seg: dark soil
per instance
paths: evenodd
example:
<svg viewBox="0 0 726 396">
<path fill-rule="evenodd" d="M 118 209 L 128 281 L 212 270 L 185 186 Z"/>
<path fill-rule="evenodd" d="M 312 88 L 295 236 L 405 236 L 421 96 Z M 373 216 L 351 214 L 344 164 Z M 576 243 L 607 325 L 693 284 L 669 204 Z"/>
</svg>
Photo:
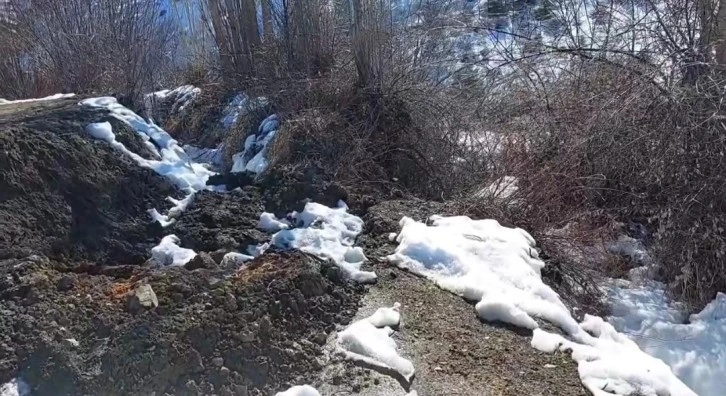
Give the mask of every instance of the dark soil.
<svg viewBox="0 0 726 396">
<path fill-rule="evenodd" d="M 89 123 L 107 121 L 112 122 L 116 136 L 132 150 L 145 155 L 149 155 L 137 135 L 104 111 L 80 107 L 77 100 L 62 101 L 0 106 L 0 165 L 0 258 L 20 258 L 32 254 L 43 254 L 56 259 L 84 259 L 109 265 L 143 263 L 154 240 L 149 228 L 150 220 L 147 210 L 153 207 L 163 211 L 168 205 L 164 198 L 177 195 L 176 187 L 150 170 L 140 167 L 104 142 L 92 140 L 85 135 L 85 128 Z"/>
<path fill-rule="evenodd" d="M 0 262 L 0 272 L 7 276 L 0 291 L 0 311 L 4 320 L 0 323 L 0 383 L 18 375 L 33 386 L 33 395 L 114 395 L 185 394 L 258 395 L 274 393 L 305 374 L 320 369 L 317 359 L 322 346 L 307 340 L 324 339 L 337 323 L 347 323 L 356 311 L 359 287 L 340 281 L 338 269 L 300 252 L 268 253 L 250 263 L 249 267 L 231 276 L 219 269 L 188 271 L 181 267 L 151 271 L 136 266 L 97 272 L 70 273 L 59 271 L 57 265 L 41 257 Z M 151 285 L 159 301 L 159 307 L 134 314 L 128 311 L 127 296 L 140 284 Z"/>
<path fill-rule="evenodd" d="M 462 212 L 454 203 L 442 203 L 413 200 L 385 201 L 370 208 L 365 218 L 367 230 L 361 242 L 379 277 L 377 284 L 369 289 L 357 318 L 367 317 L 380 307 L 401 303 L 402 324 L 394 335 L 401 355 L 411 360 L 416 368 L 416 376 L 412 384 L 402 384 L 390 377 L 361 368 L 352 369 L 345 363 L 328 366 L 320 381 L 320 390 L 325 395 L 355 395 L 370 396 L 381 395 L 402 396 L 415 389 L 419 396 L 456 395 L 461 396 L 498 395 L 582 396 L 589 394 L 582 386 L 577 373 L 577 366 L 567 353 L 545 354 L 531 347 L 531 331 L 502 324 L 483 322 L 477 317 L 474 306 L 461 298 L 435 286 L 432 282 L 390 265 L 379 259 L 393 253 L 396 244 L 388 241 L 388 233 L 400 231 L 398 221 L 405 215 L 422 222 L 433 214 L 452 215 Z M 542 321 L 541 326 L 549 331 L 558 331 Z M 356 375 L 339 375 L 342 371 Z"/>
<path fill-rule="evenodd" d="M 0 163 L 0 385 L 18 376 L 32 387 L 32 395 L 269 395 L 301 381 L 322 368 L 323 342 L 336 325 L 348 323 L 356 311 L 363 289 L 344 280 L 336 267 L 299 252 L 269 251 L 240 270 L 218 265 L 224 252 L 245 251 L 248 246 L 268 240 L 270 236 L 256 229 L 260 214 L 265 209 L 263 188 L 252 186 L 228 193 L 200 192 L 181 219 L 167 229 L 151 224 L 147 209 L 168 207 L 164 198 L 178 193 L 166 180 L 138 166 L 106 143 L 87 138 L 83 131 L 90 122 L 111 121 L 118 139 L 136 153 L 149 157 L 137 135 L 103 111 L 80 107 L 75 100 L 0 106 Z M 144 264 L 162 235 L 177 233 L 184 247 L 195 249 L 203 259 L 193 261 L 196 268 L 150 268 Z M 157 299 L 132 298 L 146 284 L 152 287 Z M 299 195 L 287 195 L 275 201 L 278 206 L 292 205 Z"/>
<path fill-rule="evenodd" d="M 248 246 L 258 244 L 269 240 L 269 236 L 257 229 L 260 215 L 264 210 L 259 189 L 252 186 L 248 186 L 242 189 L 222 194 L 209 191 L 203 191 L 196 194 L 193 203 L 184 214 L 172 227 L 170 231 L 181 239 L 183 246 L 198 251 L 213 252 L 219 250 L 246 252 Z"/>
</svg>

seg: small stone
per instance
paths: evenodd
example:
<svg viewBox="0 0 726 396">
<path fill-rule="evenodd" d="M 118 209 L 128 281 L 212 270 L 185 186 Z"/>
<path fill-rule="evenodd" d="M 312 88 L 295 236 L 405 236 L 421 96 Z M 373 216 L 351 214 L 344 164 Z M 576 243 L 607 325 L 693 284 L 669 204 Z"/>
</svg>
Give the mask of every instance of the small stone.
<svg viewBox="0 0 726 396">
<path fill-rule="evenodd" d="M 327 334 L 323 332 L 317 332 L 313 337 L 313 341 L 319 345 L 323 345 L 326 343 L 327 339 Z"/>
<path fill-rule="evenodd" d="M 229 251 L 225 249 L 220 249 L 213 252 L 209 253 L 209 255 L 217 264 L 221 264 L 224 257 Z"/>
<path fill-rule="evenodd" d="M 224 364 L 224 359 L 221 357 L 216 357 L 212 359 L 212 364 L 217 367 L 222 367 Z"/>
<path fill-rule="evenodd" d="M 254 341 L 255 341 L 256 337 L 255 333 L 251 331 L 242 331 L 244 332 L 240 332 L 238 337 L 242 342 L 246 343 L 250 343 Z"/>
<path fill-rule="evenodd" d="M 213 258 L 208 254 L 204 252 L 199 252 L 194 258 L 184 265 L 184 268 L 191 271 L 193 270 L 202 268 L 209 269 L 216 268 L 217 264 Z"/>
<path fill-rule="evenodd" d="M 75 285 L 75 280 L 72 276 L 68 275 L 64 275 L 66 276 L 61 277 L 57 284 L 57 290 L 62 292 L 65 291 L 71 290 Z"/>
<path fill-rule="evenodd" d="M 158 307 L 158 300 L 151 286 L 152 285 L 145 284 L 137 287 L 129 298 L 128 305 L 129 312 L 135 313 L 140 311 L 143 309 L 150 309 Z"/>
</svg>

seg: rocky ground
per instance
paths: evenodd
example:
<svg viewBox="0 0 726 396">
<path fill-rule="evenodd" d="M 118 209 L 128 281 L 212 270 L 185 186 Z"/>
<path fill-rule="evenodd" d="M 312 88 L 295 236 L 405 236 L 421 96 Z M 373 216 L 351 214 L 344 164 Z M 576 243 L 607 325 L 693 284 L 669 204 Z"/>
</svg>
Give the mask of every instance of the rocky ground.
<svg viewBox="0 0 726 396">
<path fill-rule="evenodd" d="M 240 188 L 228 193 L 201 192 L 177 222 L 165 230 L 149 222 L 148 208 L 165 209 L 165 196 L 181 196 L 166 180 L 128 160 L 103 142 L 89 140 L 83 132 L 89 122 L 112 121 L 119 140 L 135 152 L 148 156 L 136 135 L 102 110 L 80 109 L 77 99 L 0 107 L 0 189 L 0 384 L 19 377 L 32 386 L 32 395 L 271 395 L 294 384 L 311 383 L 325 395 L 402 395 L 413 389 L 420 395 L 584 395 L 575 366 L 566 355 L 542 355 L 529 346 L 530 335 L 519 330 L 479 321 L 471 305 L 426 281 L 377 260 L 393 251 L 387 233 L 398 231 L 398 221 L 404 214 L 421 220 L 432 214 L 459 214 L 455 206 L 412 200 L 386 201 L 374 197 L 349 195 L 341 186 L 329 182 L 319 169 L 298 170 L 278 169 L 257 185 L 248 178 L 218 179 Z M 365 221 L 366 230 L 359 240 L 379 277 L 379 283 L 364 287 L 345 280 L 336 266 L 297 251 L 268 251 L 240 271 L 222 262 L 223 254 L 267 241 L 270 235 L 255 228 L 261 212 L 270 211 L 280 215 L 303 207 L 307 197 L 329 206 L 344 198 Z M 354 319 L 395 302 L 402 303 L 403 322 L 394 337 L 418 371 L 412 384 L 343 360 L 334 347 L 335 334 Z M 178 235 L 182 245 L 201 254 L 185 267 L 155 268 L 146 263 L 151 249 L 166 234 Z"/>
</svg>

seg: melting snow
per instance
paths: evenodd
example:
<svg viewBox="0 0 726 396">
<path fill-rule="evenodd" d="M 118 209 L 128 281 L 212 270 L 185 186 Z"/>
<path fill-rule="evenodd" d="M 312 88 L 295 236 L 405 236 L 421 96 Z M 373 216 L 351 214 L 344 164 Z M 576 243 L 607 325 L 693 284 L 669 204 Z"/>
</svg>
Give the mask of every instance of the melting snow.
<svg viewBox="0 0 726 396">
<path fill-rule="evenodd" d="M 151 249 L 152 261 L 155 265 L 164 266 L 183 266 L 194 258 L 196 254 L 193 250 L 180 247 L 178 244 L 180 243 L 180 239 L 174 235 L 169 235 L 161 239 L 160 244 Z"/>
<path fill-rule="evenodd" d="M 71 93 L 72 94 L 57 94 L 46 97 L 40 98 L 27 99 L 15 100 L 8 100 L 0 98 L 0 105 L 24 103 L 55 100 L 69 98 L 73 97 L 76 95 Z"/>
<path fill-rule="evenodd" d="M 640 285 L 624 280 L 614 280 L 607 286 L 608 300 L 612 302 L 612 315 L 607 320 L 619 331 L 625 334 L 646 353 L 665 362 L 679 378 L 701 396 L 717 396 L 722 395 L 726 386 L 726 299 L 726 294 L 721 293 L 698 314 L 694 314 L 687 318 L 682 307 L 672 302 L 667 298 L 664 285 L 652 281 Z"/>
<path fill-rule="evenodd" d="M 320 396 L 319 392 L 314 388 L 308 385 L 303 385 L 301 386 L 295 386 L 286 391 L 277 393 L 276 396 Z"/>
<path fill-rule="evenodd" d="M 132 158 L 138 165 L 152 169 L 159 174 L 168 178 L 186 193 L 186 197 L 181 200 L 167 198 L 176 206 L 166 215 L 162 215 L 152 208 L 149 212 L 153 220 L 157 220 L 164 226 L 168 226 L 190 204 L 195 192 L 207 188 L 206 182 L 214 173 L 201 164 L 192 163 L 186 153 L 170 135 L 158 126 L 148 123 L 135 113 L 118 103 L 115 98 L 109 97 L 82 100 L 81 105 L 106 109 L 116 118 L 128 124 L 146 143 L 150 150 L 158 156 L 161 160 L 148 160 L 129 150 L 121 143 L 116 140 L 109 122 L 90 124 L 86 130 L 92 137 L 106 141 L 115 148 Z"/>
<path fill-rule="evenodd" d="M 26 383 L 20 379 L 14 379 L 9 382 L 1 385 L 0 386 L 0 396 L 26 396 L 30 394 L 30 386 Z"/>
<path fill-rule="evenodd" d="M 258 227 L 259 228 L 266 231 L 276 232 L 282 230 L 290 228 L 290 224 L 284 220 L 279 220 L 275 218 L 274 214 L 265 212 L 261 214 L 259 222 Z"/>
<path fill-rule="evenodd" d="M 332 208 L 316 203 L 308 203 L 302 212 L 293 212 L 290 217 L 301 227 L 277 232 L 272 238 L 272 244 L 282 248 L 295 248 L 314 255 L 331 260 L 340 267 L 347 276 L 356 281 L 364 283 L 369 283 L 375 281 L 376 277 L 375 273 L 360 270 L 361 265 L 367 260 L 361 247 L 354 247 L 355 239 L 363 230 L 363 221 L 358 217 L 347 213 L 347 206 L 341 201 L 338 208 Z"/>
<path fill-rule="evenodd" d="M 572 350 L 583 384 L 597 396 L 609 394 L 605 390 L 628 394 L 637 390 L 646 395 L 696 395 L 678 379 L 663 361 L 645 354 L 637 345 L 600 318 L 587 315 L 583 322 L 578 324 L 553 290 L 542 282 L 540 272 L 544 264 L 538 257 L 534 239 L 524 230 L 503 227 L 495 220 L 473 220 L 467 217 L 450 217 L 432 216 L 430 226 L 407 218 L 401 220 L 402 229 L 397 238 L 399 244 L 394 254 L 388 257 L 392 263 L 432 280 L 440 287 L 470 300 L 478 301 L 475 308 L 482 319 L 503 321 L 534 330 L 532 345 L 541 350 L 552 352 L 558 349 Z M 540 330 L 534 317 L 539 317 L 559 326 L 572 340 Z"/>
<path fill-rule="evenodd" d="M 400 304 L 396 303 L 393 308 L 380 308 L 374 315 L 356 322 L 338 334 L 338 346 L 345 351 L 347 359 L 358 361 L 380 368 L 393 370 L 399 374 L 408 382 L 413 378 L 415 371 L 412 363 L 398 354 L 395 341 L 390 337 L 394 332 L 390 326 L 397 326 L 400 322 L 400 315 L 399 310 Z"/>
<path fill-rule="evenodd" d="M 165 101 L 169 98 L 175 98 L 171 108 L 171 113 L 180 113 L 200 95 L 202 89 L 189 85 L 184 85 L 171 90 L 163 90 L 144 95 L 144 102 L 145 108 L 149 117 L 153 114 L 153 109 L 157 101 Z"/>
<path fill-rule="evenodd" d="M 280 122 L 277 115 L 271 115 L 260 123 L 257 134 L 248 136 L 244 144 L 244 150 L 238 153 L 233 156 L 233 164 L 231 172 L 242 172 L 247 171 L 259 174 L 263 173 L 269 165 L 267 158 L 267 147 L 273 140 L 280 126 Z"/>
</svg>

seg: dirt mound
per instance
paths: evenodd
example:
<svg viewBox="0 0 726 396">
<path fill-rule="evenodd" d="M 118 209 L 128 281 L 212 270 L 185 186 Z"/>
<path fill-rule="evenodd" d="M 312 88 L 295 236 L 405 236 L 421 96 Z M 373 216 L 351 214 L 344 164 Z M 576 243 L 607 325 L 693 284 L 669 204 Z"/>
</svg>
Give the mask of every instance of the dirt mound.
<svg viewBox="0 0 726 396">
<path fill-rule="evenodd" d="M 0 362 L 0 383 L 18 376 L 31 385 L 37 395 L 219 394 L 224 395 L 268 394 L 280 389 L 300 376 L 320 369 L 321 346 L 336 323 L 348 323 L 356 310 L 360 287 L 340 281 L 338 268 L 299 252 L 268 253 L 251 262 L 246 269 L 230 276 L 220 269 L 189 271 L 180 267 L 150 271 L 137 266 L 110 267 L 93 273 L 61 273 L 53 263 L 42 257 L 0 262 L 0 271 L 9 274 L 0 285 L 0 348 L 4 357 Z M 142 285 L 151 285 L 159 307 L 147 309 L 128 300 Z"/>
<path fill-rule="evenodd" d="M 90 122 L 111 122 L 118 139 L 130 149 L 148 158 L 152 155 L 133 131 L 104 111 L 79 106 L 76 100 L 0 105 L 0 162 L 0 258 L 19 258 L 34 254 L 43 254 L 56 260 L 85 259 L 107 264 L 143 264 L 154 241 L 150 236 L 148 208 L 163 209 L 169 206 L 165 201 L 166 196 L 179 196 L 175 187 L 149 169 L 142 168 L 104 142 L 91 140 L 85 134 L 85 128 Z"/>
<path fill-rule="evenodd" d="M 263 206 L 259 189 L 250 185 L 242 189 L 223 194 L 207 191 L 197 193 L 192 204 L 180 219 L 171 227 L 171 231 L 181 239 L 183 246 L 198 251 L 214 252 L 220 250 L 245 252 L 248 246 L 258 244 L 269 240 L 269 236 L 256 229 Z"/>
</svg>

